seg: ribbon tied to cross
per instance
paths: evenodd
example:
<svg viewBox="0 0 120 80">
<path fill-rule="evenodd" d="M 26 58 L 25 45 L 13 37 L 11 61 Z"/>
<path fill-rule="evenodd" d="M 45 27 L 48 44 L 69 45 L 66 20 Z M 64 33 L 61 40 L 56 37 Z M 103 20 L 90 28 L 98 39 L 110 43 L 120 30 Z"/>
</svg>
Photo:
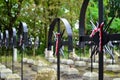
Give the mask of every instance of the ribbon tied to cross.
<svg viewBox="0 0 120 80">
<path fill-rule="evenodd" d="M 96 27 L 92 32 L 90 35 L 91 39 L 95 34 L 95 33 L 99 32 L 99 51 L 102 51 L 102 36 L 103 38 L 102 34 L 103 35 L 102 31 L 104 24 L 104 22 L 103 22 L 98 26 L 100 27 Z"/>
</svg>

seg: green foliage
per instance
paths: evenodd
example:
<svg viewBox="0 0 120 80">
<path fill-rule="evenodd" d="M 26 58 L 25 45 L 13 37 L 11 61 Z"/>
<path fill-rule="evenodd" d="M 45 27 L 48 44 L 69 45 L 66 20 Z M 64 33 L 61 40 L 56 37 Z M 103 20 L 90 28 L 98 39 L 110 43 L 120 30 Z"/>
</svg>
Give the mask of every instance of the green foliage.
<svg viewBox="0 0 120 80">
<path fill-rule="evenodd" d="M 105 27 L 107 25 L 112 18 L 114 16 L 115 16 L 115 20 L 114 18 L 110 25 L 110 28 L 108 32 L 113 32 L 111 33 L 120 32 L 120 28 L 119 30 L 120 24 L 119 26 L 120 18 L 119 20 L 120 12 L 120 5 L 119 7 L 120 3 L 120 0 L 104 0 L 104 15 Z M 87 12 L 86 23 L 87 23 L 86 26 L 87 31 L 86 32 L 87 34 L 91 34 L 90 33 L 92 29 L 90 22 L 91 19 L 95 24 L 97 20 L 98 22 L 98 2 L 93 0 L 90 0 L 90 1 Z"/>
<path fill-rule="evenodd" d="M 115 18 L 110 27 L 112 30 L 111 32 L 116 33 L 120 33 L 120 27 L 119 29 L 120 26 L 119 21 L 120 23 L 120 19 L 119 18 Z"/>
<path fill-rule="evenodd" d="M 40 4 L 40 0 L 34 0 L 34 2 L 37 6 L 38 5 Z"/>
<path fill-rule="evenodd" d="M 105 10 L 105 23 L 108 24 L 111 18 L 112 19 L 113 18 L 113 21 L 112 21 L 110 25 L 109 32 L 116 33 L 116 32 L 120 32 L 119 29 L 120 31 L 119 27 L 120 27 L 119 23 L 120 19 L 119 21 L 120 15 L 120 5 L 119 7 L 120 3 L 120 0 L 105 0 L 104 2 L 105 8 L 104 12 Z M 113 17 L 114 17 L 115 17 L 114 19 Z"/>
<path fill-rule="evenodd" d="M 80 10 L 83 0 L 0 0 L 0 24 L 2 27 L 2 29 L 6 28 L 9 29 L 13 27 L 17 27 L 20 20 L 21 21 L 26 22 L 28 26 L 29 30 L 29 35 L 31 35 L 34 37 L 39 36 L 40 39 L 42 44 L 41 45 L 40 49 L 36 52 L 39 54 L 41 54 L 43 53 L 45 48 L 47 45 L 47 39 L 49 26 L 53 19 L 57 17 L 62 17 L 66 18 L 69 22 L 71 24 L 75 40 L 78 40 L 78 33 L 79 33 L 78 29 L 75 29 L 75 24 L 79 18 Z M 104 9 L 105 13 L 104 17 L 107 24 L 113 16 L 118 17 L 114 19 L 110 27 L 110 30 L 113 32 L 120 32 L 119 24 L 120 20 L 119 18 L 120 16 L 120 0 L 104 0 Z M 94 24 L 97 20 L 98 22 L 98 1 L 96 0 L 90 0 L 90 2 L 87 10 L 86 19 L 86 33 L 88 34 L 90 33 L 92 28 L 90 22 L 90 20 L 94 21 Z M 75 44 L 75 41 L 74 42 Z"/>
<path fill-rule="evenodd" d="M 43 43 L 36 51 L 36 55 L 40 55 L 44 56 L 45 45 Z"/>
<path fill-rule="evenodd" d="M 3 27 L 1 28 L 10 29 L 14 26 L 15 26 L 15 23 L 20 13 L 22 2 L 24 0 L 1 0 L 0 3 L 0 15 L 1 13 L 0 18 L 0 23 L 1 21 L 0 25 Z"/>
<path fill-rule="evenodd" d="M 120 17 L 120 0 L 109 0 L 109 4 L 108 4 L 110 12 L 109 10 L 109 16 L 113 17 L 112 16 Z"/>
<path fill-rule="evenodd" d="M 90 34 L 92 30 L 92 27 L 90 21 L 91 19 L 95 24 L 97 20 L 98 22 L 98 6 L 96 1 L 91 0 L 88 6 L 86 17 L 86 34 Z"/>
</svg>

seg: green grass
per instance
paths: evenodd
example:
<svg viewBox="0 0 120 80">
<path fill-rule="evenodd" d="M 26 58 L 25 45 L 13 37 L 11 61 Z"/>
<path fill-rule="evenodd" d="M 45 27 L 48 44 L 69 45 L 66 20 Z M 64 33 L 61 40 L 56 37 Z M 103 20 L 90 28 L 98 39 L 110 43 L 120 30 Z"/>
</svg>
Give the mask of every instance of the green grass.
<svg viewBox="0 0 120 80">
<path fill-rule="evenodd" d="M 25 58 L 36 60 L 40 60 L 48 64 L 51 64 L 44 58 L 44 54 L 35 56 L 29 55 L 28 55 L 24 53 L 23 56 Z M 17 62 L 21 62 L 21 53 L 18 52 L 17 55 Z M 2 60 L 2 63 L 5 63 L 6 59 L 6 56 L 4 55 L 1 57 L 0 55 L 0 60 Z M 7 57 L 7 62 L 12 62 L 12 57 L 13 56 L 9 55 Z"/>
<path fill-rule="evenodd" d="M 105 74 L 111 77 L 120 77 L 120 72 L 116 72 L 108 71 L 104 71 Z"/>
</svg>

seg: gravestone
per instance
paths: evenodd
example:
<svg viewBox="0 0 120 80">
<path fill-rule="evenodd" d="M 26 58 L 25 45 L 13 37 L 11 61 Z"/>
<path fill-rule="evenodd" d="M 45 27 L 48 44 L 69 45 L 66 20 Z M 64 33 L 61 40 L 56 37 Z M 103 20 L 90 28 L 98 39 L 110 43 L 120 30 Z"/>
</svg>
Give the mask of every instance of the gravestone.
<svg viewBox="0 0 120 80">
<path fill-rule="evenodd" d="M 75 61 L 74 65 L 75 63 L 75 66 L 81 67 L 84 67 L 88 64 L 84 61 Z"/>
<path fill-rule="evenodd" d="M 83 74 L 83 80 L 98 80 L 98 73 L 94 72 L 87 72 Z"/>
<path fill-rule="evenodd" d="M 69 68 L 69 67 L 70 66 L 66 65 L 61 64 L 60 67 L 60 72 L 64 72 L 65 70 Z M 57 72 L 57 66 L 58 65 L 54 64 L 50 66 L 52 67 L 51 68 L 55 69 Z"/>
<path fill-rule="evenodd" d="M 49 66 L 47 64 L 43 62 L 38 60 L 39 61 L 34 61 L 34 64 L 32 66 L 32 70 L 36 71 L 37 72 L 43 68 L 47 68 Z"/>
<path fill-rule="evenodd" d="M 47 47 L 44 52 L 45 56 L 46 59 L 51 58 L 53 58 L 53 51 L 51 50 L 47 50 Z"/>
<path fill-rule="evenodd" d="M 32 65 L 34 64 L 34 60 L 32 59 L 27 59 L 27 64 Z"/>
<path fill-rule="evenodd" d="M 81 60 L 86 62 L 90 62 L 91 61 L 90 58 L 86 57 L 81 57 Z"/>
<path fill-rule="evenodd" d="M 5 80 L 21 80 L 20 76 L 17 74 L 10 74 L 6 76 Z"/>
<path fill-rule="evenodd" d="M 115 78 L 112 80 L 120 80 L 120 78 Z"/>
<path fill-rule="evenodd" d="M 107 71 L 120 72 L 120 66 L 116 64 L 110 64 L 112 65 L 107 65 L 106 68 Z"/>
<path fill-rule="evenodd" d="M 92 66 L 94 69 L 98 69 L 98 65 L 99 67 L 98 63 L 93 62 Z M 91 67 L 91 63 L 90 64 L 89 62 L 88 67 Z"/>
<path fill-rule="evenodd" d="M 69 58 L 66 62 L 67 65 L 73 65 L 74 63 L 74 61 L 70 59 Z"/>
<path fill-rule="evenodd" d="M 23 58 L 23 63 L 27 63 L 28 58 Z"/>
<path fill-rule="evenodd" d="M 60 59 L 60 63 L 62 64 L 66 64 L 67 63 L 67 59 Z"/>
<path fill-rule="evenodd" d="M 6 69 L 6 66 L 1 64 L 0 65 L 0 70 L 5 69 Z"/>
<path fill-rule="evenodd" d="M 37 72 L 36 79 L 34 80 L 57 80 L 57 78 L 56 74 L 57 74 L 55 70 L 51 68 L 44 68 L 42 69 Z"/>
<path fill-rule="evenodd" d="M 12 70 L 11 70 L 7 68 L 8 69 L 1 69 L 0 72 L 0 76 L 3 80 L 4 79 L 8 76 L 6 75 L 12 74 Z"/>
<path fill-rule="evenodd" d="M 65 69 L 63 73 L 63 74 L 70 75 L 78 75 L 79 73 L 78 69 L 71 67 L 73 68 L 68 67 L 70 68 Z"/>
<path fill-rule="evenodd" d="M 106 59 L 105 63 L 108 64 L 116 63 L 116 61 L 111 59 Z"/>
<path fill-rule="evenodd" d="M 52 57 L 54 58 L 48 58 L 47 60 L 52 63 L 56 63 L 56 58 Z"/>
</svg>

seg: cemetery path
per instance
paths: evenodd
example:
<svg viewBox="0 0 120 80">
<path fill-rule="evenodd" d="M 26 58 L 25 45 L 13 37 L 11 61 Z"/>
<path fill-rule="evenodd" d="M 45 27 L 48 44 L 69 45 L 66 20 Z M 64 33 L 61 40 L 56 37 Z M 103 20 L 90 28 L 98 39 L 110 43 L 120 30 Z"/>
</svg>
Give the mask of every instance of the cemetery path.
<svg viewBox="0 0 120 80">
<path fill-rule="evenodd" d="M 27 64 L 24 64 L 23 73 L 23 79 L 26 80 L 35 80 L 35 75 L 36 77 L 37 72 L 34 71 L 30 68 L 32 67 Z M 19 63 L 15 63 L 15 73 L 19 74 L 21 77 L 21 64 Z"/>
<path fill-rule="evenodd" d="M 59 80 L 83 80 L 82 77 L 83 79 L 83 74 L 86 72 L 90 71 L 90 68 L 89 70 L 87 65 L 87 67 L 77 67 L 73 65 L 72 67 L 76 68 L 79 72 L 79 74 L 69 75 L 67 75 L 63 73 L 61 73 L 61 79 Z M 23 67 L 24 71 L 23 73 L 24 77 L 24 80 L 36 80 L 35 77 L 36 79 L 37 72 L 32 70 L 32 69 L 31 65 L 30 65 L 26 63 L 24 63 L 24 69 Z M 15 63 L 15 68 L 14 73 L 16 73 L 20 75 L 21 75 L 21 64 L 19 63 Z M 116 77 L 111 77 L 105 76 L 104 80 L 114 80 L 112 79 Z M 9 63 L 8 66 L 11 70 L 12 69 L 10 64 L 12 63 Z M 94 69 L 94 71 L 98 71 L 96 70 Z M 54 63 L 50 64 L 53 65 L 53 64 Z M 54 65 L 56 65 L 55 62 Z"/>
</svg>

